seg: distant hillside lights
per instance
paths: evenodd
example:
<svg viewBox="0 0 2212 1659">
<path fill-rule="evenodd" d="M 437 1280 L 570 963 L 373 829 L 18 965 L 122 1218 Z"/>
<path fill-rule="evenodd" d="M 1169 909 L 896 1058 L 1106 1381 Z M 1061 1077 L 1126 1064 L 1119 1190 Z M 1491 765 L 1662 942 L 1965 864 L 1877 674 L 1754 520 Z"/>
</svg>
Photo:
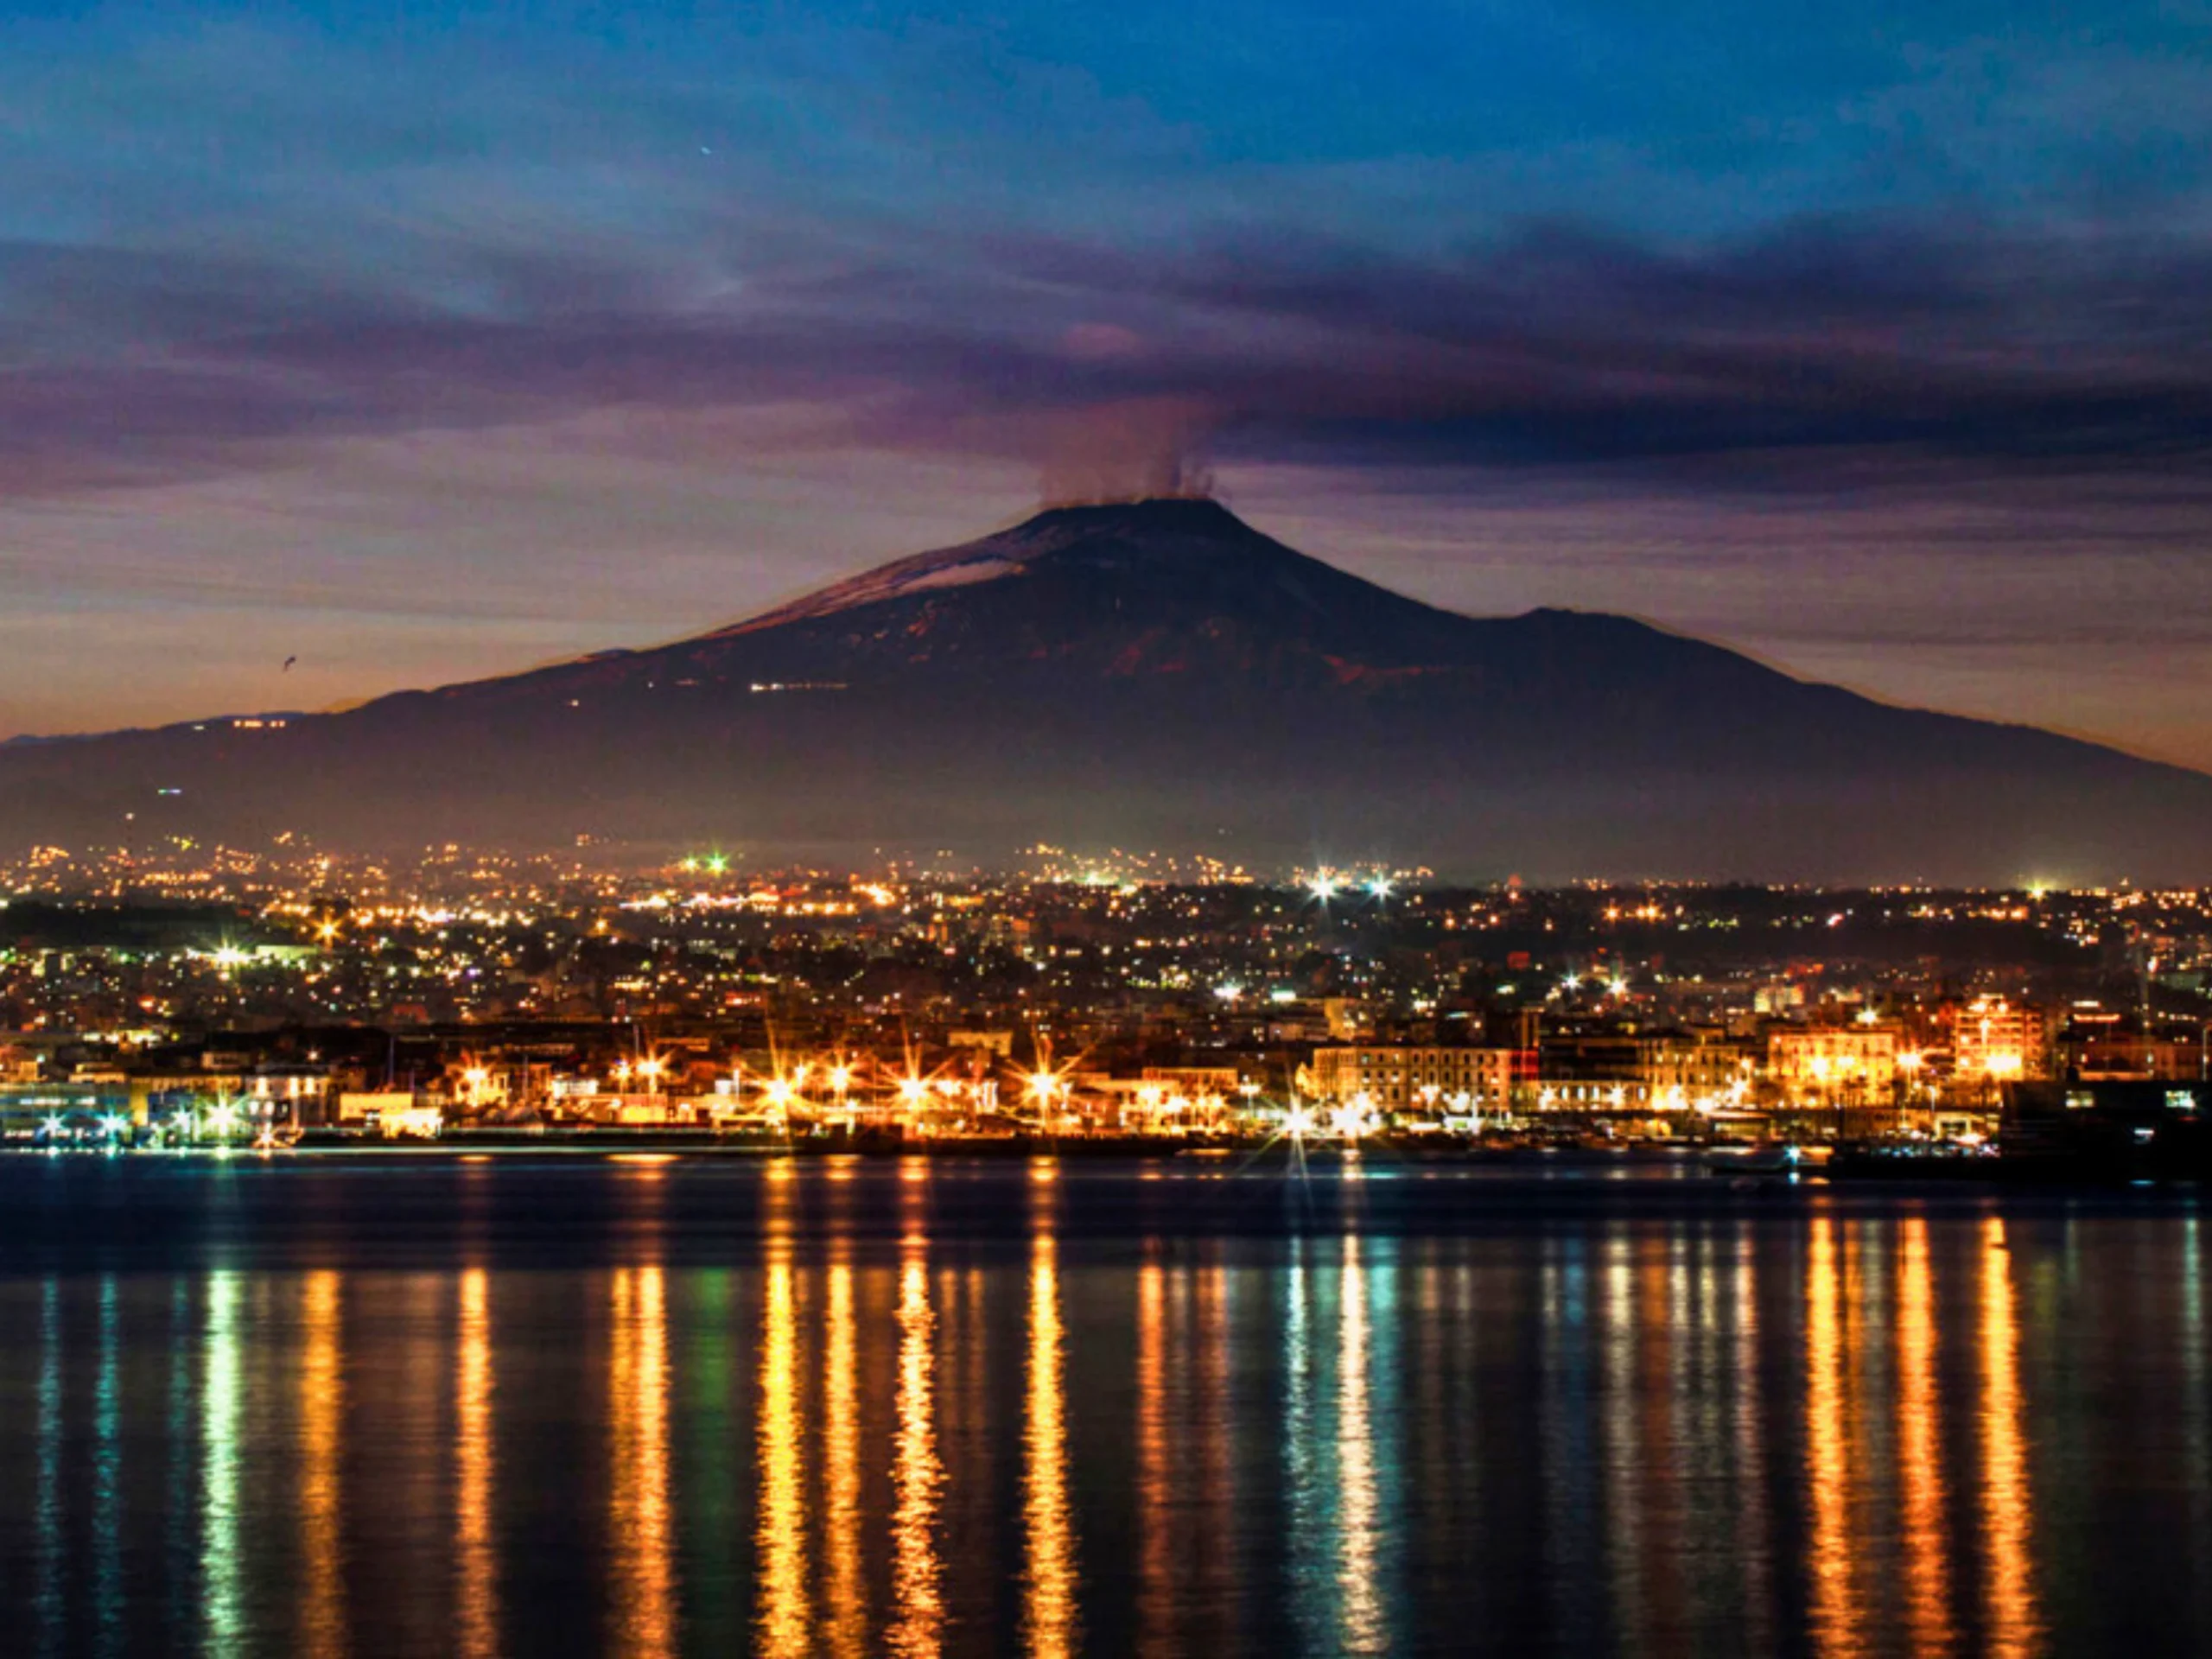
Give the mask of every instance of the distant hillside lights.
<svg viewBox="0 0 2212 1659">
<path fill-rule="evenodd" d="M 1295 878 L 1315 903 L 1325 906 L 1341 897 L 1356 895 L 1378 903 L 1394 897 L 1402 880 L 1427 879 L 1433 873 L 1425 867 L 1401 872 L 1375 868 L 1365 871 L 1349 871 L 1324 867 L 1310 872 L 1298 871 Z"/>
</svg>

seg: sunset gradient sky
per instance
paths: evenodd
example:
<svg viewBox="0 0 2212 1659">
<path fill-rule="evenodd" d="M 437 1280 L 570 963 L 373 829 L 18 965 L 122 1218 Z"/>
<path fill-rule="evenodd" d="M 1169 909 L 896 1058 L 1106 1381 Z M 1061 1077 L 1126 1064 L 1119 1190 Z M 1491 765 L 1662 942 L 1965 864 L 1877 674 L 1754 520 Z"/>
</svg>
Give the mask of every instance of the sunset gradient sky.
<svg viewBox="0 0 2212 1659">
<path fill-rule="evenodd" d="M 1011 0 L 993 7 L 156 4 L 10 6 L 0 67 L 0 736 L 328 703 L 698 631 L 881 559 L 979 534 L 1025 513 L 1050 480 L 1131 472 L 1173 445 L 1209 465 L 1236 509 L 1295 546 L 1441 604 L 1484 613 L 1548 604 L 1630 612 L 1893 699 L 2053 726 L 2212 767 L 2212 6 L 1531 4 Z"/>
</svg>

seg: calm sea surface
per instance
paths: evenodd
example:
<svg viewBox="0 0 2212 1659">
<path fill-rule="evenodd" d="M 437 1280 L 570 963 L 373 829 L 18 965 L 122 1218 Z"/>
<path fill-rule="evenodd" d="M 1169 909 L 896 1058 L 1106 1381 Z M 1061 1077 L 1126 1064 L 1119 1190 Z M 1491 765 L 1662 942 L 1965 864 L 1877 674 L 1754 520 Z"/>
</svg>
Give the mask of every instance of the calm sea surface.
<svg viewBox="0 0 2212 1659">
<path fill-rule="evenodd" d="M 1306 1654 L 2212 1653 L 2212 1408 L 2203 1201 L 2193 1195 L 2058 1196 L 1736 1186 L 1712 1179 L 1394 1168 L 1243 1174 L 1201 1164 L 323 1158 L 0 1160 L 0 1652 L 14 1655 Z"/>
</svg>

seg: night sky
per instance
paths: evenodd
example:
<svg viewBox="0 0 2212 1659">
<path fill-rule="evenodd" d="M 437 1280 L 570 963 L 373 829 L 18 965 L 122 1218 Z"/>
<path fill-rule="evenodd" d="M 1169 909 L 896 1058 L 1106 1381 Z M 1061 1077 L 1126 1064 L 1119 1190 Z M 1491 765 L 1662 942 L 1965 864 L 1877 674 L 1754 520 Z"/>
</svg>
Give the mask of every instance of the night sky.
<svg viewBox="0 0 2212 1659">
<path fill-rule="evenodd" d="M 84 729 L 244 709 L 308 708 L 699 631 L 867 564 L 1010 523 L 1052 488 L 1138 472 L 1179 448 L 1248 518 L 1295 545 L 1440 604 L 1492 613 L 1548 603 L 1634 613 L 1890 698 L 2050 725 L 2212 767 L 2212 6 L 1501 3 L 1023 0 L 945 11 L 897 5 L 237 7 L 168 0 L 140 7 L 10 6 L 0 63 L 0 734 Z"/>
</svg>

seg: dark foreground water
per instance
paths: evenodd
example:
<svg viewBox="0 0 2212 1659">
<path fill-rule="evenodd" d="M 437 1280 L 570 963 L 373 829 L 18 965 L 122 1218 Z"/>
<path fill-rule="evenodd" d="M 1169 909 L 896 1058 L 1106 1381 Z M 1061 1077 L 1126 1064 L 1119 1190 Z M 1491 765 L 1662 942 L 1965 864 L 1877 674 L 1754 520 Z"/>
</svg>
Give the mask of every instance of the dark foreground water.
<svg viewBox="0 0 2212 1659">
<path fill-rule="evenodd" d="M 1700 1179 L 1532 1179 L 1464 1171 L 1243 1175 L 1203 1166 L 727 1162 L 46 1160 L 0 1157 L 0 1643 L 6 1655 L 1238 1653 L 2180 1653 L 2212 1651 L 2212 1403 L 2201 1203 L 2192 1195 L 2069 1198 L 1733 1187 Z"/>
</svg>

